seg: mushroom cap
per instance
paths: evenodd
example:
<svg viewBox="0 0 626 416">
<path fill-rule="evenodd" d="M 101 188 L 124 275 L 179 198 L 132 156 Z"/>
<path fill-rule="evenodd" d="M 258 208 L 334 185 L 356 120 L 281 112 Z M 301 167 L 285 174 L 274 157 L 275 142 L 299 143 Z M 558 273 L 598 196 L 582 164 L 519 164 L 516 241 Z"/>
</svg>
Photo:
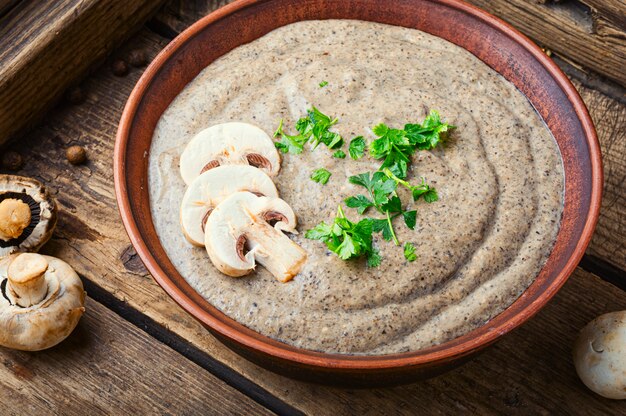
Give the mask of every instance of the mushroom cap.
<svg viewBox="0 0 626 416">
<path fill-rule="evenodd" d="M 230 122 L 212 126 L 202 131 L 192 138 L 180 156 L 180 172 L 184 181 L 188 186 L 198 176 L 205 171 L 218 166 L 231 164 L 250 165 L 260 168 L 270 176 L 275 176 L 280 168 L 280 156 L 270 136 L 257 126 L 240 122 Z"/>
<path fill-rule="evenodd" d="M 259 169 L 251 166 L 243 165 L 224 165 L 207 171 L 196 177 L 186 190 L 182 201 L 180 213 L 182 230 L 189 243 L 199 246 L 204 246 L 205 234 L 205 225 L 211 210 L 227 197 L 235 192 L 246 191 L 263 196 L 278 198 L 278 192 L 274 184 L 268 175 Z"/>
<path fill-rule="evenodd" d="M 573 352 L 574 363 L 579 376 L 587 387 L 601 396 L 611 399 L 626 399 L 626 311 L 603 314 L 592 321 L 582 329 L 574 345 Z"/>
<path fill-rule="evenodd" d="M 25 351 L 36 351 L 50 348 L 64 340 L 75 328 L 84 311 L 85 294 L 81 280 L 72 268 L 66 263 L 56 258 L 32 253 L 10 255 L 0 261 L 0 346 Z M 18 276 L 11 275 L 13 279 L 18 279 L 23 283 L 46 266 L 43 277 L 46 288 L 41 300 L 31 306 L 22 307 L 17 304 L 16 294 L 11 291 L 8 277 L 10 273 L 19 272 Z M 20 256 L 32 256 L 28 261 L 17 261 L 17 267 L 10 267 Z M 24 264 L 34 265 L 34 270 L 25 270 Z"/>
<path fill-rule="evenodd" d="M 57 207 L 54 200 L 44 185 L 35 179 L 13 175 L 0 175 L 0 203 L 7 200 L 18 200 L 28 205 L 30 209 L 30 217 L 29 224 L 23 228 L 20 224 L 20 235 L 15 238 L 5 239 L 0 237 L 0 258 L 16 252 L 25 251 L 38 251 L 52 236 L 57 220 Z M 14 222 L 16 212 L 13 208 L 0 211 L 0 221 L 6 226 L 10 222 Z M 6 201 L 4 207 L 8 207 Z M 20 213 L 20 218 L 24 215 Z"/>
<path fill-rule="evenodd" d="M 213 210 L 206 224 L 205 247 L 213 264 L 223 273 L 235 277 L 246 275 L 254 269 L 257 260 L 277 278 L 282 281 L 290 280 L 300 269 L 306 259 L 306 252 L 280 231 L 296 232 L 297 221 L 294 212 L 286 202 L 279 198 L 259 197 L 249 192 L 237 192 L 225 199 Z"/>
</svg>

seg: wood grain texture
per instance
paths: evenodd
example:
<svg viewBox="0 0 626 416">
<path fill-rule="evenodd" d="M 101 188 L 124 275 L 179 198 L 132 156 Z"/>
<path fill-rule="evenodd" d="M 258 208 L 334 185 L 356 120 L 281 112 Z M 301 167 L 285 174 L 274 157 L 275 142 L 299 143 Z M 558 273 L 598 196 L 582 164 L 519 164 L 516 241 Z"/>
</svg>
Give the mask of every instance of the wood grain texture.
<svg viewBox="0 0 626 416">
<path fill-rule="evenodd" d="M 616 81 L 622 85 L 626 85 L 626 73 L 623 68 L 626 60 L 626 35 L 623 29 L 617 27 L 597 14 L 589 15 L 585 9 L 576 1 L 572 1 L 554 4 L 539 4 L 525 0 L 467 0 L 471 3 L 499 17 L 508 22 L 543 46 Z"/>
<path fill-rule="evenodd" d="M 590 15 L 583 4 L 575 0 L 564 2 L 542 4 L 535 0 L 466 0 L 469 2 L 505 20 L 540 44 L 576 62 L 610 78 L 626 86 L 626 72 L 623 65 L 626 60 L 626 28 L 615 25 L 612 11 L 616 10 L 618 15 L 621 6 L 621 17 L 624 18 L 624 0 L 584 0 L 592 6 L 597 7 L 597 12 Z M 174 0 L 158 12 L 154 19 L 172 31 L 179 33 L 202 16 L 206 15 L 219 6 L 231 2 L 227 0 Z"/>
<path fill-rule="evenodd" d="M 575 83 L 596 125 L 598 136 L 602 146 L 605 184 L 599 222 L 587 252 L 605 260 L 617 267 L 626 270 L 626 105 Z M 626 283 L 626 273 L 621 277 Z"/>
<path fill-rule="evenodd" d="M 250 379 L 293 406 L 311 414 L 341 414 L 368 413 L 409 414 L 426 409 L 434 413 L 473 411 L 483 414 L 508 413 L 562 413 L 581 411 L 617 414 L 619 403 L 602 400 L 588 391 L 578 382 L 570 362 L 569 347 L 578 328 L 599 313 L 626 308 L 624 293 L 594 276 L 579 270 L 552 304 L 534 320 L 468 365 L 454 372 L 424 383 L 394 389 L 349 391 L 295 382 L 261 369 L 224 348 L 194 320 L 170 300 L 145 271 L 133 251 L 121 224 L 115 205 L 112 180 L 112 155 L 115 132 L 124 103 L 141 72 L 134 68 L 126 78 L 114 77 L 107 68 L 102 68 L 83 84 L 87 99 L 82 105 L 61 107 L 51 113 L 47 122 L 14 146 L 26 157 L 27 165 L 20 173 L 37 177 L 54 189 L 61 209 L 58 230 L 44 251 L 68 260 L 84 276 L 133 308 L 145 314 L 164 327 L 186 339 L 189 343 Z M 606 142 L 618 124 L 613 117 L 595 119 L 603 144 L 606 163 L 619 164 L 626 144 L 617 139 L 611 147 Z M 143 31 L 125 46 L 146 48 L 152 58 L 168 41 L 148 31 Z M 87 148 L 90 160 L 85 166 L 71 166 L 64 158 L 65 147 L 79 143 Z M 587 89 L 583 94 L 588 102 L 602 101 L 613 107 L 613 101 Z M 615 213 L 625 212 L 622 199 L 614 204 Z M 602 213 L 601 226 L 612 229 L 612 225 Z M 614 241 L 623 241 L 624 235 L 613 235 Z"/>
<path fill-rule="evenodd" d="M 226 415 L 231 414 L 264 415 L 273 414 L 249 398 L 128 323 L 97 302 L 87 299 L 86 313 L 73 334 L 65 341 L 53 349 L 36 353 L 26 353 L 0 348 L 0 397 L 3 415 L 35 415 L 52 414 L 75 415 L 131 415 L 198 414 Z"/>
<path fill-rule="evenodd" d="M 95 63 L 102 60 L 113 48 L 137 30 L 140 25 L 158 9 L 164 0 L 79 0 L 55 1 L 21 0 L 11 8 L 7 14 L 0 18 L 0 147 L 22 128 L 38 120 L 42 115 L 60 96 L 66 88 L 86 74 Z"/>
<path fill-rule="evenodd" d="M 604 19 L 610 22 L 623 31 L 626 31 L 626 0 L 579 0 L 583 3 L 589 6 L 598 19 Z"/>
</svg>

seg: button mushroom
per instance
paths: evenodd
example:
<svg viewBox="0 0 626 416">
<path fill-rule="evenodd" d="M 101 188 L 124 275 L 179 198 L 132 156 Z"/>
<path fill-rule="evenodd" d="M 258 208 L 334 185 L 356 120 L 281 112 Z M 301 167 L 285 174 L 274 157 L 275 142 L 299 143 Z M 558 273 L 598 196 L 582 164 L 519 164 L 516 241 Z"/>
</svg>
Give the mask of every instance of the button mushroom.
<svg viewBox="0 0 626 416">
<path fill-rule="evenodd" d="M 0 258 L 18 251 L 36 251 L 51 238 L 57 219 L 57 206 L 46 188 L 39 182 L 30 178 L 11 175 L 0 175 Z"/>
<path fill-rule="evenodd" d="M 214 207 L 220 203 L 223 199 L 236 192 L 248 191 L 257 195 L 277 198 L 278 193 L 274 184 L 267 174 L 253 166 L 231 165 L 226 165 L 207 171 L 195 178 L 184 194 L 180 211 L 183 233 L 190 243 L 199 246 L 204 246 L 205 232 L 205 224 Z"/>
<path fill-rule="evenodd" d="M 84 311 L 85 294 L 82 283 L 75 271 L 66 263 L 56 258 L 33 253 L 22 253 L 9 256 L 0 261 L 0 288 L 2 293 L 0 297 L 0 346 L 19 350 L 32 351 L 47 349 L 61 342 L 73 331 Z"/>
<path fill-rule="evenodd" d="M 262 130 L 254 125 L 238 122 L 230 122 L 216 125 L 202 131 L 192 138 L 181 155 L 180 162 L 180 169 L 183 180 L 188 185 L 203 172 L 221 165 L 235 164 L 242 165 L 250 165 L 263 170 L 270 176 L 275 176 L 280 168 L 280 156 L 271 138 Z"/>
<path fill-rule="evenodd" d="M 206 249 L 212 262 L 221 272 L 234 277 L 246 275 L 254 269 L 256 260 L 281 282 L 288 282 L 298 273 L 306 261 L 307 253 L 281 231 L 296 232 L 296 217 L 290 206 L 284 201 L 278 198 L 260 197 L 248 192 L 238 192 L 223 200 L 213 211 L 209 217 L 206 225 L 205 242 Z"/>
<path fill-rule="evenodd" d="M 574 346 L 573 353 L 574 362 L 578 375 L 587 387 L 601 396 L 611 399 L 626 399 L 626 311 L 603 314 L 583 328 Z"/>
</svg>

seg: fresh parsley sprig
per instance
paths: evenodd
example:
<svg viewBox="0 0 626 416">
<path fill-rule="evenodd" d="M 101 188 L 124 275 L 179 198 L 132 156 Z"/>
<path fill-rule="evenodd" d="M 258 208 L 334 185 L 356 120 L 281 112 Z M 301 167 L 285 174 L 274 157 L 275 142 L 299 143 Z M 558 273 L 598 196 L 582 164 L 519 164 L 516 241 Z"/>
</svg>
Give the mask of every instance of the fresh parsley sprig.
<svg viewBox="0 0 626 416">
<path fill-rule="evenodd" d="M 367 189 L 369 197 L 361 194 L 347 198 L 345 201 L 347 206 L 351 208 L 356 208 L 359 214 L 364 214 L 370 207 L 374 207 L 381 214 L 385 215 L 385 219 L 372 219 L 372 225 L 374 232 L 382 232 L 383 238 L 388 241 L 393 240 L 396 245 L 400 244 L 394 230 L 392 220 L 398 216 L 402 216 L 406 224 L 410 229 L 414 229 L 416 222 L 416 210 L 407 211 L 403 209 L 401 201 L 396 192 L 397 184 L 395 181 L 387 177 L 384 172 L 376 172 L 372 175 L 368 173 L 352 176 L 348 179 L 350 183 L 361 186 Z"/>
<path fill-rule="evenodd" d="M 391 170 L 387 168 L 383 168 L 383 173 L 390 179 L 394 181 L 397 185 L 401 185 L 410 190 L 412 194 L 413 200 L 416 201 L 421 197 L 427 202 L 430 203 L 434 202 L 438 200 L 438 195 L 436 189 L 432 187 L 427 184 L 424 177 L 421 178 L 421 183 L 418 185 L 412 185 L 408 182 L 395 176 Z"/>
<path fill-rule="evenodd" d="M 332 225 L 322 222 L 312 229 L 305 233 L 305 238 L 323 241 L 329 249 L 338 255 L 341 259 L 346 260 L 362 256 L 366 257 L 368 266 L 375 267 L 380 264 L 381 258 L 377 250 L 373 247 L 372 240 L 373 229 L 371 220 L 367 218 L 355 223 L 347 219 L 344 212 L 339 205 L 337 215 L 334 219 Z"/>
<path fill-rule="evenodd" d="M 384 159 L 383 163 L 380 168 L 380 170 L 387 168 L 397 177 L 401 179 L 406 178 L 408 165 L 411 157 L 416 150 L 428 150 L 432 149 L 441 143 L 446 133 L 456 127 L 441 121 L 438 111 L 432 110 L 422 124 L 406 124 L 403 129 L 393 129 L 382 123 L 374 127 L 372 130 L 377 137 L 369 146 L 370 155 L 376 159 Z"/>
<path fill-rule="evenodd" d="M 306 143 L 310 142 L 314 150 L 321 143 L 325 144 L 329 149 L 335 149 L 340 148 L 343 144 L 343 138 L 338 133 L 330 131 L 330 128 L 337 123 L 338 119 L 329 117 L 314 106 L 307 111 L 307 116 L 298 120 L 295 127 L 299 134 L 295 135 L 289 135 L 284 132 L 283 120 L 280 120 L 279 125 L 273 137 L 280 137 L 279 141 L 275 143 L 276 148 L 285 153 L 289 153 L 298 154 L 302 152 Z"/>
</svg>

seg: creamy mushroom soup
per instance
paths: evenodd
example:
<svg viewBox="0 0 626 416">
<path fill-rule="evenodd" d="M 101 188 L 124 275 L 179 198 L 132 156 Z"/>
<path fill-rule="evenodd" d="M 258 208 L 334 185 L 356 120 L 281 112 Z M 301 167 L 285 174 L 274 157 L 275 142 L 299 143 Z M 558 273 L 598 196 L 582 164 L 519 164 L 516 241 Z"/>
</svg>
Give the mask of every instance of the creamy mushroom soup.
<svg viewBox="0 0 626 416">
<path fill-rule="evenodd" d="M 561 216 L 564 180 L 560 155 L 553 137 L 522 93 L 470 53 L 446 41 L 416 30 L 358 21 L 331 20 L 296 23 L 274 31 L 221 57 L 201 72 L 172 103 L 157 124 L 150 153 L 149 181 L 153 221 L 164 249 L 183 277 L 207 300 L 233 319 L 267 336 L 298 347 L 327 352 L 353 354 L 385 354 L 417 350 L 453 339 L 482 325 L 512 304 L 533 281 L 547 258 L 555 240 Z M 423 120 L 430 109 L 437 109 L 445 120 L 457 126 L 443 147 L 415 153 L 407 179 L 416 183 L 422 175 L 439 193 L 439 201 L 429 204 L 402 194 L 402 200 L 418 211 L 416 230 L 410 230 L 396 218 L 398 240 L 415 244 L 417 261 L 407 262 L 400 247 L 375 235 L 374 243 L 383 258 L 380 267 L 368 268 L 363 260 L 342 261 L 321 242 L 304 238 L 304 232 L 322 221 L 332 221 L 340 204 L 351 220 L 364 218 L 353 209 L 346 208 L 343 199 L 364 191 L 346 180 L 351 175 L 377 170 L 381 162 L 366 156 L 359 160 L 333 158 L 325 145 L 298 155 L 283 154 L 281 170 L 274 180 L 280 195 L 297 214 L 299 235 L 290 235 L 309 255 L 300 273 L 289 283 L 281 283 L 260 265 L 251 275 L 235 278 L 220 273 L 211 263 L 204 248 L 190 245 L 181 231 L 179 209 L 186 186 L 179 173 L 179 158 L 186 145 L 197 132 L 221 122 L 240 121 L 257 125 L 271 135 L 282 117 L 289 128 L 313 105 L 339 120 L 332 128 L 348 140 L 361 134 L 370 142 L 374 137 L 371 127 L 382 122 L 394 127 Z M 309 179 L 314 170 L 323 167 L 333 174 L 325 186 Z"/>
</svg>

